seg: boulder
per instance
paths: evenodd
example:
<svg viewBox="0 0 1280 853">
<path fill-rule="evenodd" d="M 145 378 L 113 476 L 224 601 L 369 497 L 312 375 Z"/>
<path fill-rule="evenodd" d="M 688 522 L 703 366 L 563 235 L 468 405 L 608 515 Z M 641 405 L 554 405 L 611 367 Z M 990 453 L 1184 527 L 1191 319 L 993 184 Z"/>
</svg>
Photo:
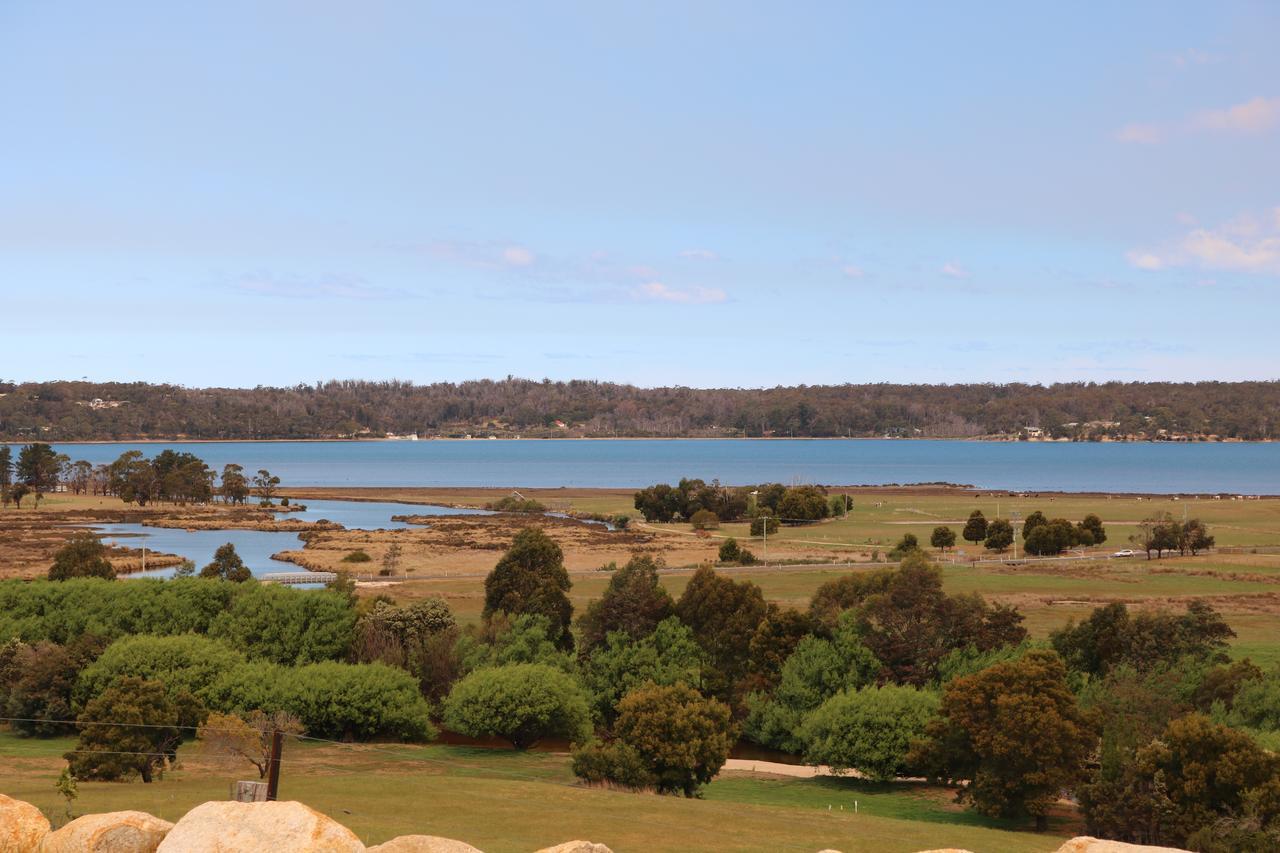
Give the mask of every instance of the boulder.
<svg viewBox="0 0 1280 853">
<path fill-rule="evenodd" d="M 288 851 L 292 853 L 364 853 L 365 847 L 355 834 L 337 822 L 299 802 L 249 802 L 215 801 L 196 806 L 178 821 L 157 849 L 157 853 L 246 853 L 250 851 Z"/>
<path fill-rule="evenodd" d="M 574 840 L 540 850 L 535 853 L 612 853 L 611 849 L 603 844 L 580 840 Z"/>
<path fill-rule="evenodd" d="M 367 853 L 483 853 L 476 848 L 462 841 L 430 835 L 407 835 L 394 838 L 380 845 L 367 848 Z"/>
<path fill-rule="evenodd" d="M 1071 839 L 1061 846 L 1055 853 L 1188 853 L 1181 848 L 1174 848 L 1131 844 L 1123 842 L 1101 839 L 1086 836 L 1082 836 Z"/>
<path fill-rule="evenodd" d="M 88 815 L 77 818 L 59 829 L 48 834 L 39 848 L 40 853 L 153 853 L 174 825 L 141 811 L 122 811 Z"/>
<path fill-rule="evenodd" d="M 39 849 L 40 843 L 50 830 L 50 823 L 37 808 L 25 802 L 0 794 L 0 853 L 28 853 Z"/>
</svg>

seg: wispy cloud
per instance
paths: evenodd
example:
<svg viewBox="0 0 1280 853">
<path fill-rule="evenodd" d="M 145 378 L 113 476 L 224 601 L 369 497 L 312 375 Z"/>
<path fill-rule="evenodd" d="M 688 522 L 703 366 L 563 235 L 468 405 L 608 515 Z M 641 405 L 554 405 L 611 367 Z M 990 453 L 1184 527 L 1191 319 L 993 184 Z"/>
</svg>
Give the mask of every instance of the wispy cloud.
<svg viewBox="0 0 1280 853">
<path fill-rule="evenodd" d="M 1196 48 L 1190 48 L 1172 56 L 1171 61 L 1174 66 L 1180 69 L 1220 63 L 1225 60 L 1225 56 Z"/>
<path fill-rule="evenodd" d="M 1258 97 L 1223 109 L 1204 111 L 1193 117 L 1192 126 L 1204 130 L 1243 133 L 1254 133 L 1268 130 L 1280 124 L 1280 97 Z"/>
<path fill-rule="evenodd" d="M 719 255 L 714 251 L 703 248 L 694 248 L 684 250 L 679 253 L 679 257 L 702 260 L 719 260 Z"/>
<path fill-rule="evenodd" d="M 366 300 L 402 298 L 410 295 L 407 291 L 370 284 L 359 276 L 332 274 L 313 277 L 283 276 L 267 272 L 257 272 L 244 274 L 233 282 L 233 286 L 239 291 L 265 296 L 296 299 L 337 299 Z"/>
<path fill-rule="evenodd" d="M 536 265 L 539 259 L 536 253 L 527 247 L 516 243 L 459 241 L 435 241 L 425 245 L 426 252 L 439 259 L 480 268 L 495 269 L 527 269 Z"/>
<path fill-rule="evenodd" d="M 1146 270 L 1159 270 L 1174 267 L 1194 266 L 1205 269 L 1280 275 L 1280 207 L 1263 216 L 1243 215 L 1215 228 L 1195 228 L 1162 249 L 1133 249 L 1125 255 L 1132 266 Z"/>
<path fill-rule="evenodd" d="M 727 294 L 722 289 L 701 287 L 683 288 L 675 288 L 656 281 L 643 284 L 633 290 L 634 296 L 641 300 L 682 304 L 711 304 L 722 303 L 727 300 Z"/>
<path fill-rule="evenodd" d="M 841 272 L 845 277 L 853 279 L 859 279 L 865 277 L 865 270 L 856 265 L 850 264 L 846 264 L 840 267 Z"/>
<path fill-rule="evenodd" d="M 1204 110 L 1182 120 L 1165 123 L 1137 122 L 1124 125 L 1114 135 L 1119 142 L 1129 144 L 1157 144 L 1178 135 L 1209 132 L 1243 134 L 1263 133 L 1280 125 L 1280 97 L 1258 97 L 1219 109 Z"/>
<path fill-rule="evenodd" d="M 957 279 L 967 279 L 971 277 L 971 273 L 959 263 L 952 261 L 944 264 L 940 269 L 941 274 L 950 278 Z"/>
</svg>

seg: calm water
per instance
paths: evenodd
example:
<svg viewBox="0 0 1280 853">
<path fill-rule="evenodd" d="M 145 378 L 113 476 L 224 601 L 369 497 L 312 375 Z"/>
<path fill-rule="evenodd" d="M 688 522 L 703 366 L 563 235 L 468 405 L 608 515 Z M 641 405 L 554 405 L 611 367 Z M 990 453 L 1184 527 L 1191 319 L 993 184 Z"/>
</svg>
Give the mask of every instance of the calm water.
<svg viewBox="0 0 1280 853">
<path fill-rule="evenodd" d="M 65 445 L 57 448 L 74 458 L 107 463 L 126 450 L 139 449 L 150 456 L 165 447 L 194 452 L 219 470 L 227 462 L 240 463 L 249 473 L 263 467 L 282 477 L 284 485 L 570 487 L 634 487 L 691 476 L 735 485 L 772 481 L 843 485 L 930 482 L 968 483 L 983 488 L 1077 491 L 1222 492 L 1249 494 L 1280 492 L 1280 443 L 1190 444 L 998 443 L 951 441 L 860 440 L 653 440 L 619 441 L 548 440 L 472 441 L 310 442 L 249 442 Z"/>
<path fill-rule="evenodd" d="M 193 530 L 151 527 L 132 523 L 94 525 L 105 541 L 139 549 L 144 544 L 151 551 L 180 555 L 192 560 L 198 569 L 211 562 L 216 549 L 229 541 L 253 574 L 287 571 L 303 571 L 302 566 L 271 560 L 271 555 L 284 550 L 297 550 L 303 547 L 297 534 L 246 530 Z M 410 526 L 403 522 L 390 521 L 393 515 L 449 515 L 484 514 L 483 510 L 459 509 L 387 502 L 320 501 L 305 501 L 307 511 L 287 513 L 282 516 L 310 521 L 325 519 L 340 523 L 349 529 L 396 529 Z M 145 576 L 165 577 L 173 573 L 172 567 L 146 572 Z M 376 571 L 376 564 L 364 564 L 356 568 Z M 139 572 L 129 577 L 144 576 Z"/>
</svg>

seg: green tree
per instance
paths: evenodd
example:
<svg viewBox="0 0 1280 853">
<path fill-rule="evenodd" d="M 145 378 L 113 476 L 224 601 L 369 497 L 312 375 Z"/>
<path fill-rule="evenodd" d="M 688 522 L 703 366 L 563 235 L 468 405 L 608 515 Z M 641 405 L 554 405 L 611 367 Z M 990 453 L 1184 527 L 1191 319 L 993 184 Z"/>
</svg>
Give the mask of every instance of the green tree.
<svg viewBox="0 0 1280 853">
<path fill-rule="evenodd" d="M 782 519 L 789 522 L 817 521 L 827 517 L 830 513 L 830 508 L 825 491 L 821 487 L 809 485 L 788 488 L 779 502 L 778 512 Z"/>
<path fill-rule="evenodd" d="M 1182 615 L 1163 611 L 1131 614 L 1123 603 L 1117 602 L 1095 609 L 1087 619 L 1079 624 L 1072 622 L 1050 636 L 1053 646 L 1073 670 L 1094 675 L 1103 675 L 1114 666 L 1128 664 L 1141 671 L 1188 656 L 1210 663 L 1225 662 L 1228 641 L 1236 634 L 1212 606 L 1194 599 Z"/>
<path fill-rule="evenodd" d="M 628 693 L 618 704 L 618 716 L 614 729 L 616 746 L 647 770 L 647 774 L 629 773 L 647 779 L 659 793 L 696 797 L 700 787 L 714 778 L 728 757 L 736 736 L 728 706 L 714 699 L 707 699 L 685 684 L 666 686 L 647 684 Z M 608 763 L 615 767 L 625 763 L 615 760 Z M 575 772 L 582 767 L 575 759 Z"/>
<path fill-rule="evenodd" d="M 1016 661 L 997 664 L 972 676 L 956 679 L 945 686 L 939 716 L 926 727 L 927 736 L 906 760 L 934 778 L 964 785 L 959 796 L 984 814 L 1006 817 L 1032 816 L 1041 830 L 1047 824 L 1047 812 L 1063 790 L 1072 788 L 1084 778 L 1086 762 L 1097 740 L 1091 722 L 1079 707 L 1066 681 L 1067 669 L 1054 651 L 1032 650 Z"/>
<path fill-rule="evenodd" d="M 461 679 L 453 688 L 444 704 L 443 719 L 449 729 L 473 737 L 496 736 L 508 741 L 518 750 L 526 749 L 547 737 L 564 737 L 578 742 L 590 735 L 590 713 L 585 693 L 573 677 L 558 669 L 540 664 L 514 664 L 505 666 L 480 669 Z"/>
<path fill-rule="evenodd" d="M 1008 549 L 1014 542 L 1014 530 L 1011 524 L 1006 520 L 996 518 L 987 525 L 987 533 L 984 545 L 986 549 L 1000 553 Z"/>
<path fill-rule="evenodd" d="M 557 646 L 549 637 L 547 617 L 537 614 L 524 614 L 513 617 L 503 611 L 485 623 L 479 636 L 469 635 L 462 637 L 457 646 L 463 671 L 468 672 L 482 668 L 520 663 L 533 663 L 549 665 L 570 673 L 574 670 L 572 654 Z"/>
<path fill-rule="evenodd" d="M 201 569 L 199 574 L 201 578 L 225 580 L 235 582 L 244 582 L 251 578 L 251 573 L 237 553 L 233 543 L 226 543 L 216 549 L 213 560 Z"/>
<path fill-rule="evenodd" d="M 708 509 L 700 509 L 693 513 L 689 520 L 694 530 L 704 530 L 717 529 L 720 525 L 720 519 L 715 512 Z"/>
<path fill-rule="evenodd" d="M 34 493 L 37 508 L 45 493 L 55 490 L 58 484 L 61 466 L 58 456 L 48 444 L 37 442 L 21 447 L 16 465 L 16 479 L 24 484 Z"/>
<path fill-rule="evenodd" d="M 843 612 L 861 605 L 870 596 L 885 592 L 896 573 L 895 569 L 886 568 L 865 572 L 852 573 L 822 584 L 811 597 L 808 614 L 828 632 L 835 630 Z"/>
<path fill-rule="evenodd" d="M 621 631 L 634 640 L 652 633 L 660 623 L 674 613 L 674 603 L 669 592 L 661 585 L 658 572 L 663 566 L 662 562 L 646 555 L 635 555 L 621 568 L 613 568 L 609 581 L 600 599 L 590 602 L 578 620 L 581 638 L 581 651 L 585 655 L 601 644 L 610 633 Z"/>
<path fill-rule="evenodd" d="M 111 580 L 117 575 L 111 563 L 106 557 L 106 549 L 97 536 L 86 531 L 74 534 L 67 541 L 65 545 L 55 553 L 54 561 L 48 572 L 48 579 L 54 581 L 64 581 L 72 578 L 87 577 L 95 577 Z"/>
<path fill-rule="evenodd" d="M 750 521 L 749 536 L 756 537 L 770 535 L 778 533 L 779 523 L 777 517 L 771 516 L 757 516 Z"/>
<path fill-rule="evenodd" d="M 766 614 L 767 608 L 761 588 L 749 581 L 736 581 L 719 575 L 713 570 L 705 566 L 696 571 L 675 607 L 676 615 L 691 628 L 705 655 L 704 686 L 712 695 L 731 700 L 739 690 L 750 665 L 750 646 L 757 627 Z"/>
<path fill-rule="evenodd" d="M 756 693 L 748 698 L 749 713 L 745 725 L 746 735 L 757 743 L 789 752 L 799 752 L 805 747 L 799 733 L 805 717 L 829 698 L 844 690 L 856 690 L 874 682 L 882 666 L 860 639 L 853 614 L 845 615 L 831 639 L 809 636 L 802 639 L 783 665 L 778 683 L 771 695 Z"/>
<path fill-rule="evenodd" d="M 72 773 L 77 779 L 110 781 L 131 779 L 138 775 L 146 783 L 176 759 L 176 750 L 186 737 L 187 727 L 194 729 L 203 719 L 205 712 L 197 700 L 184 692 L 172 697 L 162 683 L 125 676 L 115 681 L 88 704 L 76 720 L 81 729 L 78 747 L 65 755 Z"/>
<path fill-rule="evenodd" d="M 97 637 L 86 635 L 66 646 L 44 641 L 29 645 L 15 641 L 0 647 L 0 716 L 11 716 L 10 727 L 24 736 L 48 737 L 75 732 L 73 727 L 66 723 L 74 717 L 73 690 L 80 673 L 106 645 Z"/>
<path fill-rule="evenodd" d="M 741 554 L 741 550 L 736 539 L 732 537 L 727 537 L 719 547 L 718 556 L 718 562 L 726 564 L 738 564 Z"/>
<path fill-rule="evenodd" d="M 1082 535 L 1084 531 L 1088 531 L 1090 541 L 1084 544 L 1101 545 L 1107 541 L 1107 536 L 1105 528 L 1099 516 L 1091 513 L 1085 516 L 1077 527 Z M 1081 536 L 1082 541 L 1085 537 Z"/>
<path fill-rule="evenodd" d="M 975 509 L 970 515 L 962 531 L 962 535 L 965 540 L 976 544 L 985 540 L 987 536 L 987 531 L 988 523 L 982 511 Z"/>
<path fill-rule="evenodd" d="M 1199 551 L 1211 549 L 1215 543 L 1215 537 L 1208 533 L 1208 529 L 1200 519 L 1194 518 L 1180 526 L 1177 544 L 1180 553 L 1184 554 L 1189 551 L 1194 557 Z"/>
<path fill-rule="evenodd" d="M 527 613 L 542 615 L 548 620 L 550 638 L 561 648 L 570 649 L 574 646 L 570 626 L 573 610 L 567 594 L 571 584 L 563 563 L 563 553 L 558 545 L 539 528 L 526 528 L 516 535 L 511 545 L 485 580 L 485 602 L 483 615 L 488 620 L 496 613 L 505 612 L 514 616 Z"/>
<path fill-rule="evenodd" d="M 11 499 L 11 490 L 13 483 L 13 462 L 11 449 L 8 445 L 0 444 L 0 503 L 7 507 Z"/>
<path fill-rule="evenodd" d="M 937 713 L 940 702 L 936 693 L 911 687 L 886 685 L 845 691 L 828 699 L 805 719 L 798 739 L 803 742 L 806 763 L 817 765 L 829 765 L 837 774 L 854 768 L 875 780 L 888 781 L 908 771 L 906 760 L 911 744 L 923 736 L 927 725 Z"/>
<path fill-rule="evenodd" d="M 122 637 L 113 642 L 80 673 L 74 694 L 77 705 L 82 706 L 100 694 L 121 677 L 135 677 L 162 684 L 171 694 L 176 691 L 189 693 L 207 701 L 207 692 L 219 677 L 246 663 L 245 654 L 224 642 L 194 634 L 174 636 L 154 636 L 141 634 Z"/>
<path fill-rule="evenodd" d="M 582 679 L 592 698 L 593 709 L 598 717 L 610 724 L 615 719 L 617 702 L 631 690 L 647 682 L 667 686 L 682 682 L 694 686 L 700 683 L 701 651 L 688 627 L 674 617 L 669 617 L 659 624 L 651 634 L 637 639 L 622 631 L 610 632 L 604 645 L 599 645 L 582 667 Z"/>
<path fill-rule="evenodd" d="M 931 546 L 945 552 L 947 548 L 954 547 L 956 540 L 955 532 L 948 527 L 944 526 L 934 527 L 930 541 Z"/>
<path fill-rule="evenodd" d="M 1038 527 L 1048 525 L 1049 521 L 1042 511 L 1037 510 L 1029 514 L 1024 521 L 1022 529 L 1022 538 L 1025 540 L 1030 536 L 1032 531 Z"/>
</svg>

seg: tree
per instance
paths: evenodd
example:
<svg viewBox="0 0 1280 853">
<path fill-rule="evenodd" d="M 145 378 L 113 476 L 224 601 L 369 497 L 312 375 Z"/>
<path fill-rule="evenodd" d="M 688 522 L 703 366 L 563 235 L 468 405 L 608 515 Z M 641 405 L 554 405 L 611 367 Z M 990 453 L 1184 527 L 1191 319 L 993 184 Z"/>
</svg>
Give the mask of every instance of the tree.
<svg viewBox="0 0 1280 853">
<path fill-rule="evenodd" d="M 750 521 L 749 535 L 755 537 L 776 534 L 779 528 L 779 523 L 777 518 L 773 516 L 758 516 Z"/>
<path fill-rule="evenodd" d="M 1223 818 L 1246 814 L 1256 802 L 1256 796 L 1269 788 L 1280 791 L 1280 758 L 1261 748 L 1246 734 L 1215 723 L 1198 713 L 1172 720 L 1159 738 L 1139 749 L 1106 800 L 1099 799 L 1100 791 L 1091 791 L 1084 801 L 1090 826 L 1114 838 L 1148 844 L 1188 844 L 1193 836 L 1211 839 Z M 1280 830 L 1280 808 L 1261 817 Z M 1192 849 L 1207 849 L 1198 843 Z"/>
<path fill-rule="evenodd" d="M 543 738 L 558 736 L 579 742 L 590 734 L 590 715 L 587 699 L 582 689 L 572 677 L 561 670 L 541 664 L 515 664 L 477 670 L 455 684 L 444 704 L 443 718 L 449 729 L 473 737 L 496 736 L 508 741 L 518 750 L 528 749 Z"/>
<path fill-rule="evenodd" d="M 693 513 L 689 520 L 694 530 L 704 530 L 717 529 L 720 524 L 720 519 L 715 512 L 708 509 L 700 509 Z"/>
<path fill-rule="evenodd" d="M 701 682 L 701 652 L 690 630 L 675 617 L 669 617 L 659 624 L 651 634 L 637 638 L 620 631 L 610 632 L 604 645 L 598 645 L 589 659 L 582 666 L 582 679 L 592 698 L 593 707 L 598 717 L 609 724 L 615 719 L 617 702 L 631 690 L 647 682 L 663 685 L 672 685 L 681 682 L 695 686 Z"/>
<path fill-rule="evenodd" d="M 1083 544 L 1101 545 L 1107 541 L 1107 536 L 1105 528 L 1099 516 L 1091 513 L 1086 515 L 1078 525 L 1078 530 L 1082 535 L 1084 531 L 1088 531 L 1091 541 Z"/>
<path fill-rule="evenodd" d="M 1024 521 L 1022 531 L 1022 537 L 1025 541 L 1034 529 L 1041 526 L 1048 525 L 1049 521 L 1042 511 L 1037 510 L 1029 514 Z"/>
<path fill-rule="evenodd" d="M 987 531 L 988 523 L 982 511 L 975 509 L 970 515 L 962 531 L 962 536 L 965 540 L 976 544 L 985 540 L 987 536 Z"/>
<path fill-rule="evenodd" d="M 48 444 L 37 442 L 21 447 L 16 465 L 16 479 L 24 484 L 34 493 L 37 507 L 46 492 L 53 491 L 57 487 L 61 464 L 58 456 Z"/>
<path fill-rule="evenodd" d="M 198 701 L 186 692 L 171 697 L 163 684 L 134 677 L 121 677 L 88 703 L 76 720 L 82 731 L 76 749 L 65 754 L 72 773 L 76 778 L 107 781 L 127 780 L 139 775 L 145 784 L 176 759 L 176 750 L 186 737 L 185 732 L 198 726 L 205 713 Z"/>
<path fill-rule="evenodd" d="M 30 487 L 26 483 L 19 482 L 11 487 L 8 494 L 17 508 L 20 508 L 22 500 L 31 493 Z"/>
<path fill-rule="evenodd" d="M 841 692 L 828 699 L 805 719 L 799 738 L 804 744 L 805 762 L 815 765 L 829 765 L 837 774 L 854 768 L 875 780 L 888 781 L 907 772 L 906 758 L 912 743 L 923 736 L 927 725 L 937 713 L 940 702 L 936 693 L 911 687 L 888 685 Z"/>
<path fill-rule="evenodd" d="M 643 777 L 660 793 L 696 797 L 700 787 L 713 779 L 725 762 L 733 745 L 736 733 L 728 706 L 714 699 L 706 699 L 688 685 L 659 686 L 649 683 L 628 693 L 618 704 L 618 718 L 615 725 L 616 747 L 637 758 L 647 772 Z M 575 772 L 579 772 L 581 762 L 575 755 Z"/>
<path fill-rule="evenodd" d="M 726 564 L 737 564 L 741 554 L 741 550 L 736 539 L 732 537 L 727 537 L 719 547 L 718 556 L 718 562 Z"/>
<path fill-rule="evenodd" d="M 30 645 L 14 640 L 0 648 L 0 716 L 11 716 L 10 726 L 24 736 L 45 737 L 73 733 L 75 728 L 66 723 L 73 718 L 73 690 L 80 673 L 103 649 L 105 642 L 93 635 L 86 635 L 65 646 L 43 640 Z"/>
<path fill-rule="evenodd" d="M 835 631 L 842 613 L 858 606 L 871 596 L 885 591 L 895 575 L 895 569 L 885 568 L 866 572 L 851 573 L 835 580 L 823 583 L 812 596 L 809 607 L 809 615 L 829 633 Z"/>
<path fill-rule="evenodd" d="M 386 576 L 392 576 L 397 572 L 402 552 L 402 547 L 399 542 L 393 542 L 384 554 L 382 562 L 382 571 L 379 573 Z"/>
<path fill-rule="evenodd" d="M 934 527 L 930 541 L 932 547 L 937 548 L 944 552 L 947 548 L 955 546 L 956 538 L 955 532 L 948 527 L 944 526 Z"/>
<path fill-rule="evenodd" d="M 1194 599 L 1183 614 L 1164 612 L 1143 612 L 1132 615 L 1123 603 L 1116 602 L 1094 610 L 1087 619 L 1078 624 L 1072 622 L 1050 636 L 1053 646 L 1073 670 L 1094 675 L 1104 675 L 1115 666 L 1127 664 L 1141 671 L 1188 656 L 1209 664 L 1225 661 L 1227 644 L 1236 634 L 1212 606 Z"/>
<path fill-rule="evenodd" d="M 825 491 L 818 486 L 807 485 L 788 488 L 783 495 L 779 504 L 779 514 L 785 522 L 804 522 L 821 520 L 830 514 L 830 508 Z"/>
<path fill-rule="evenodd" d="M 248 481 L 243 473 L 243 467 L 237 464 L 230 463 L 224 466 L 221 476 L 221 485 L 220 490 L 224 503 L 243 505 L 250 492 Z"/>
<path fill-rule="evenodd" d="M 1008 521 L 1003 519 L 994 519 L 987 526 L 987 534 L 984 543 L 986 549 L 1000 553 L 1008 549 L 1014 543 L 1014 529 Z"/>
<path fill-rule="evenodd" d="M 1137 531 L 1130 538 L 1135 545 L 1145 551 L 1147 558 L 1151 560 L 1151 552 L 1155 551 L 1158 559 L 1162 557 L 1164 551 L 1177 550 L 1182 539 L 1181 526 L 1168 512 L 1161 512 L 1144 519 L 1139 523 Z"/>
<path fill-rule="evenodd" d="M 919 551 L 919 540 L 913 533 L 904 533 L 900 540 L 889 553 L 888 557 L 892 561 L 899 561 L 904 559 L 908 554 Z"/>
<path fill-rule="evenodd" d="M 745 725 L 746 735 L 756 743 L 789 752 L 800 752 L 804 746 L 800 730 L 805 717 L 829 698 L 845 690 L 855 690 L 873 683 L 882 668 L 880 663 L 859 638 L 853 614 L 847 614 L 830 640 L 810 635 L 802 639 L 782 666 L 778 683 L 771 696 L 756 692 L 748 698 L 749 713 Z"/>
<path fill-rule="evenodd" d="M 249 580 L 252 576 L 250 570 L 246 567 L 236 551 L 233 543 L 227 543 L 216 549 L 213 560 L 200 570 L 199 576 L 205 578 L 218 579 L 235 582 L 243 582 Z"/>
<path fill-rule="evenodd" d="M 1077 528 L 1065 519 L 1054 519 L 1034 526 L 1024 537 L 1024 547 L 1028 554 L 1044 556 L 1058 554 L 1078 543 Z"/>
<path fill-rule="evenodd" d="M 1213 548 L 1216 539 L 1208 533 L 1208 529 L 1199 518 L 1189 520 L 1180 527 L 1177 545 L 1181 554 L 1185 554 L 1189 550 L 1194 557 L 1199 551 Z"/>
<path fill-rule="evenodd" d="M 7 507 L 11 498 L 10 491 L 13 484 L 13 464 L 11 447 L 0 443 L 0 503 Z"/>
<path fill-rule="evenodd" d="M 263 506 L 271 506 L 272 500 L 281 481 L 280 477 L 272 475 L 267 469 L 259 469 L 253 480 L 254 487 L 257 492 Z"/>
<path fill-rule="evenodd" d="M 500 611 L 514 616 L 527 613 L 543 615 L 547 618 L 550 637 L 560 648 L 572 649 L 573 637 L 570 631 L 572 607 L 567 595 L 571 584 L 563 563 L 563 553 L 559 546 L 538 527 L 524 529 L 516 535 L 510 547 L 485 579 L 485 602 L 483 614 L 487 620 Z"/>
<path fill-rule="evenodd" d="M 674 613 L 674 603 L 669 592 L 660 583 L 658 572 L 663 566 L 661 561 L 645 555 L 635 555 L 621 568 L 613 568 L 609 582 L 600 599 L 590 602 L 578 621 L 581 637 L 581 653 L 587 655 L 603 642 L 610 633 L 621 631 L 632 639 L 639 639 L 652 633 L 660 623 Z"/>
<path fill-rule="evenodd" d="M 668 484 L 658 484 L 641 490 L 635 493 L 633 505 L 648 522 L 671 522 L 680 512 L 682 501 L 679 493 Z"/>
<path fill-rule="evenodd" d="M 750 581 L 734 581 L 705 566 L 696 571 L 675 607 L 676 615 L 691 628 L 705 656 L 704 687 L 713 695 L 728 699 L 734 696 L 748 670 L 750 659 L 750 645 L 757 627 L 768 611 L 761 589 Z"/>
<path fill-rule="evenodd" d="M 234 714 L 211 713 L 195 734 L 205 752 L 217 756 L 242 757 L 258 770 L 260 779 L 265 778 L 270 767 L 274 735 L 278 731 L 285 735 L 299 735 L 305 732 L 299 720 L 286 711 L 265 712 L 255 709 L 247 718 Z"/>
<path fill-rule="evenodd" d="M 54 561 L 48 572 L 48 580 L 62 581 L 78 577 L 97 577 L 109 580 L 115 579 L 116 573 L 111 563 L 106 557 L 106 549 L 97 536 L 86 531 L 74 534 L 61 549 L 55 553 Z"/>
<path fill-rule="evenodd" d="M 1034 816 L 1038 828 L 1045 828 L 1047 812 L 1063 789 L 1070 789 L 1084 778 L 1086 763 L 1097 739 L 1089 718 L 1078 706 L 1066 680 L 1067 670 L 1056 653 L 1034 649 L 1016 661 L 997 664 L 976 674 L 954 680 L 945 686 L 939 716 L 927 725 L 925 738 L 906 760 L 933 778 L 965 784 L 959 796 L 984 814 L 1006 817 Z"/>
</svg>

